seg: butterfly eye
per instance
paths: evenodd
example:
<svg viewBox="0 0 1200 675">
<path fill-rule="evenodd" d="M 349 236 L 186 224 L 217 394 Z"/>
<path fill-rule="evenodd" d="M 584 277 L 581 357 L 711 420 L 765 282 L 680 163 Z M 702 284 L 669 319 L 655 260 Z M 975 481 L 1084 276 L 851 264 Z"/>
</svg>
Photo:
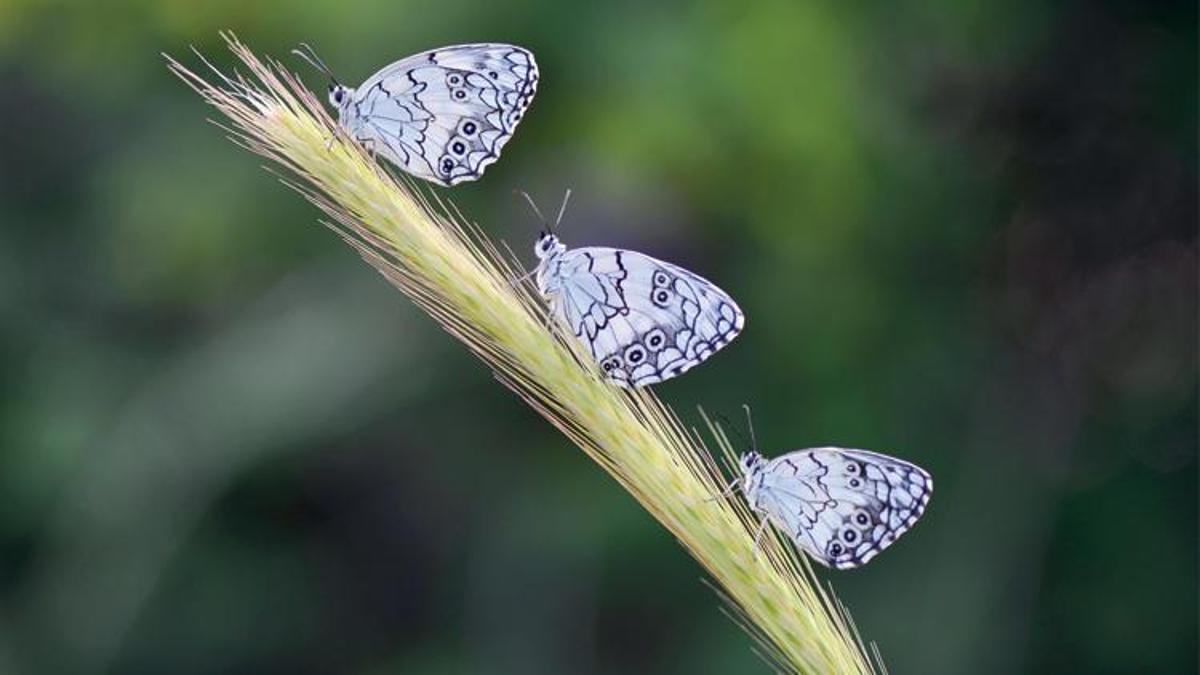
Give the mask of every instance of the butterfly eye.
<svg viewBox="0 0 1200 675">
<path fill-rule="evenodd" d="M 831 555 L 835 557 L 839 556 L 843 553 L 844 549 L 840 544 L 835 542 L 830 546 L 829 550 Z"/>
<path fill-rule="evenodd" d="M 460 101 L 465 99 L 467 95 L 464 90 L 459 89 L 454 92 L 453 95 L 455 99 Z"/>
<path fill-rule="evenodd" d="M 653 274 L 652 282 L 655 287 L 663 287 L 668 285 L 670 280 L 667 274 L 659 270 Z"/>
<path fill-rule="evenodd" d="M 448 84 L 452 86 L 459 86 L 462 82 L 462 77 L 457 74 L 450 74 L 447 79 Z"/>
<path fill-rule="evenodd" d="M 660 289 L 653 294 L 652 298 L 655 304 L 661 306 L 665 306 L 669 303 L 670 297 L 670 293 L 664 289 Z"/>
<path fill-rule="evenodd" d="M 856 541 L 858 537 L 858 533 L 853 529 L 846 528 L 842 533 L 842 537 L 847 543 L 852 544 Z"/>
<path fill-rule="evenodd" d="M 853 488 L 858 488 L 861 484 L 861 480 L 855 478 L 848 481 L 849 486 Z"/>
<path fill-rule="evenodd" d="M 861 512 L 855 515 L 855 522 L 861 526 L 865 526 L 869 524 L 870 520 L 869 516 L 866 514 Z"/>
</svg>

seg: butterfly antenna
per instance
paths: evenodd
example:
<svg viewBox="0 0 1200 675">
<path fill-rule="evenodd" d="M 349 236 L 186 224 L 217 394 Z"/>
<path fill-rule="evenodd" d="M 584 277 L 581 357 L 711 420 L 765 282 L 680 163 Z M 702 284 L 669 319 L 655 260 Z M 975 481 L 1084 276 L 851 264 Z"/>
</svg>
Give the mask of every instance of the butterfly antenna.
<svg viewBox="0 0 1200 675">
<path fill-rule="evenodd" d="M 548 226 L 549 224 L 532 198 L 525 190 L 514 190 L 514 193 L 521 195 L 526 201 L 534 212 L 539 220 L 540 221 Z"/>
<path fill-rule="evenodd" d="M 747 424 L 751 440 L 751 447 L 753 451 L 758 452 L 757 442 L 755 436 L 754 428 L 750 408 L 748 404 L 743 404 L 747 419 Z"/>
<path fill-rule="evenodd" d="M 565 193 L 559 212 L 554 224 L 554 230 L 557 230 L 561 222 L 563 217 L 572 192 L 572 191 L 569 187 Z"/>
<path fill-rule="evenodd" d="M 302 50 L 307 50 L 307 53 L 299 49 L 293 49 L 292 53 L 305 61 L 319 71 L 327 75 L 335 85 L 338 81 L 326 64 L 320 58 L 309 44 L 305 43 L 301 43 Z"/>
<path fill-rule="evenodd" d="M 729 418 L 723 414 L 718 414 L 717 418 L 722 424 L 722 430 L 728 429 L 735 435 L 740 444 L 739 448 L 744 447 L 750 440 L 751 450 L 756 450 L 753 439 L 748 439 L 744 433 L 730 422 Z"/>
</svg>

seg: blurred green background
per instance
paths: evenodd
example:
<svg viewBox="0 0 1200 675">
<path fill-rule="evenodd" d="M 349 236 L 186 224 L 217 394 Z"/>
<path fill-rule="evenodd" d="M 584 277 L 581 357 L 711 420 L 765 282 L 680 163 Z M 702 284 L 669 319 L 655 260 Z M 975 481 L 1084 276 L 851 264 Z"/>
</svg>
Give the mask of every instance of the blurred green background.
<svg viewBox="0 0 1200 675">
<path fill-rule="evenodd" d="M 767 454 L 826 443 L 888 451 L 929 468 L 938 487 L 926 517 L 893 548 L 859 572 L 824 572 L 895 673 L 1195 673 L 1197 650 L 1197 14 L 1192 2 L 675 3 L 459 2 L 111 2 L 6 0 L 0 4 L 0 611 L 0 673 L 767 673 L 688 557 L 628 496 L 322 227 L 312 209 L 203 120 L 213 114 L 163 67 L 162 50 L 186 58 L 189 43 L 230 67 L 216 31 L 230 27 L 256 51 L 280 57 L 305 40 L 351 85 L 392 60 L 436 45 L 510 40 L 535 51 L 543 74 L 539 95 L 503 158 L 481 182 L 444 192 L 530 262 L 538 224 L 511 190 L 526 188 L 550 211 L 568 186 L 576 191 L 561 233 L 567 244 L 633 247 L 700 271 L 734 294 L 749 316 L 743 337 L 704 366 L 657 390 L 693 425 L 696 405 L 738 421 L 743 401 L 754 407 L 759 443 Z M 314 89 L 322 78 L 290 60 Z"/>
</svg>

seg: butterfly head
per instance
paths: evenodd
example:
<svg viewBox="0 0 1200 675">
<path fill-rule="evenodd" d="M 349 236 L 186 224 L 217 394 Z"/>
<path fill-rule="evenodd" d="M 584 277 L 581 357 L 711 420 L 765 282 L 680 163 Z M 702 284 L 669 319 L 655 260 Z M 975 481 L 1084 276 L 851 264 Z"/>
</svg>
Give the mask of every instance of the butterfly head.
<svg viewBox="0 0 1200 675">
<path fill-rule="evenodd" d="M 761 454 L 755 451 L 750 451 L 741 455 L 739 459 L 739 465 L 744 475 L 749 476 L 761 469 L 765 459 Z"/>
<path fill-rule="evenodd" d="M 535 254 L 539 260 L 553 257 L 562 253 L 566 250 L 566 246 L 560 242 L 555 234 L 548 232 L 542 232 L 539 237 L 535 245 Z"/>
<path fill-rule="evenodd" d="M 328 97 L 331 104 L 337 108 L 340 109 L 347 105 L 351 98 L 352 90 L 349 88 L 337 82 L 330 82 L 328 89 Z"/>
</svg>

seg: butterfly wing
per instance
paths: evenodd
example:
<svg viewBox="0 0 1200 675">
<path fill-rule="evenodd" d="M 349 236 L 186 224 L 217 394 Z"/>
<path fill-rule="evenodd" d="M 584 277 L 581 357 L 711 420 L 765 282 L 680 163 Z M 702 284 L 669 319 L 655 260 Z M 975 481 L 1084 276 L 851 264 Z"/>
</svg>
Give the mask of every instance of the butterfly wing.
<svg viewBox="0 0 1200 675">
<path fill-rule="evenodd" d="M 682 373 L 701 362 L 732 340 L 744 327 L 744 315 L 729 295 L 704 278 L 681 268 L 637 252 L 609 248 L 589 247 L 567 250 L 560 271 L 559 293 L 550 299 L 553 311 L 587 347 L 610 381 L 621 386 L 639 387 L 657 383 Z"/>
<path fill-rule="evenodd" d="M 415 176 L 447 186 L 480 178 L 486 167 L 497 159 L 535 95 L 539 74 L 532 53 L 519 47 L 501 44 L 479 44 L 445 47 L 406 58 L 384 68 L 358 87 L 342 121 L 349 132 L 369 150 L 381 155 Z"/>
<path fill-rule="evenodd" d="M 752 501 L 754 507 L 766 513 L 810 555 L 827 566 L 843 569 L 861 566 L 890 545 L 913 525 L 923 513 L 932 492 L 932 479 L 923 469 L 904 461 L 870 451 L 833 448 L 817 448 L 796 451 L 771 460 L 764 468 L 761 482 Z"/>
</svg>

